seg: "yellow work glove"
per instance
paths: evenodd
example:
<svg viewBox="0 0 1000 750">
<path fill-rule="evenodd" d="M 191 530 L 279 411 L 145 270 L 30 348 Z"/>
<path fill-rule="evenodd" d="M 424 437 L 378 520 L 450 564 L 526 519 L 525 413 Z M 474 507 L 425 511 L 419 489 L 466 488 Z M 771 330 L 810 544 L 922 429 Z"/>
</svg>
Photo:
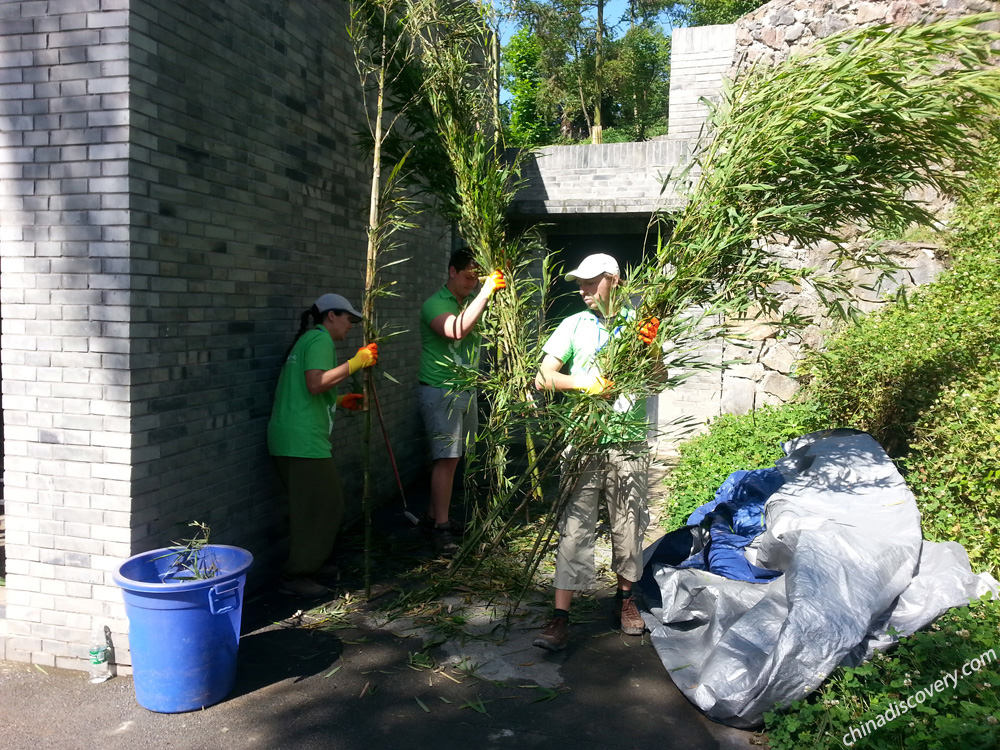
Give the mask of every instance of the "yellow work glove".
<svg viewBox="0 0 1000 750">
<path fill-rule="evenodd" d="M 359 369 L 372 366 L 376 364 L 378 359 L 377 343 L 372 343 L 359 349 L 354 357 L 348 361 L 350 374 L 354 374 Z"/>
<path fill-rule="evenodd" d="M 583 376 L 587 379 L 584 385 L 579 386 L 579 390 L 585 394 L 594 396 L 602 394 L 614 386 L 613 382 L 599 375 L 592 376 Z"/>
<path fill-rule="evenodd" d="M 364 398 L 363 394 L 355 393 L 348 393 L 338 397 L 336 402 L 339 407 L 352 411 L 361 410 L 364 406 Z"/>
<path fill-rule="evenodd" d="M 484 279 L 484 287 L 489 295 L 506 287 L 506 281 L 503 272 L 498 269 Z"/>
</svg>

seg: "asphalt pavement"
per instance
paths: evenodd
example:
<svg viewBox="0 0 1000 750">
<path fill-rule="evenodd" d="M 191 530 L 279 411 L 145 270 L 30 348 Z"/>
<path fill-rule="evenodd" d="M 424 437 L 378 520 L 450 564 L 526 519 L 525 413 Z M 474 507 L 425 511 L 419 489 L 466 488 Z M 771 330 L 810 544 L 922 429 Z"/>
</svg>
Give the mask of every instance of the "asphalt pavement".
<svg viewBox="0 0 1000 750">
<path fill-rule="evenodd" d="M 365 601 L 356 551 L 340 560 L 343 571 L 328 601 L 306 602 L 281 595 L 268 585 L 248 594 L 243 609 L 243 633 L 238 651 L 236 687 L 228 698 L 215 705 L 190 713 L 164 714 L 148 711 L 136 703 L 131 676 L 116 676 L 104 683 L 90 684 L 85 673 L 0 661 L 0 748 L 7 750 L 106 750 L 258 748 L 333 748 L 337 750 L 515 748 L 742 750 L 754 747 L 755 734 L 710 722 L 676 689 L 646 636 L 623 636 L 611 620 L 613 587 L 575 605 L 570 646 L 556 654 L 537 649 L 530 642 L 552 603 L 544 592 L 533 592 L 513 613 L 496 603 L 479 601 L 473 591 L 452 591 L 436 600 L 418 616 L 399 617 L 386 606 L 401 592 L 415 587 L 412 562 L 426 558 L 416 577 L 441 571 L 420 532 L 395 512 L 382 521 L 380 542 L 407 560 L 393 579 L 380 581 L 381 596 Z"/>
</svg>

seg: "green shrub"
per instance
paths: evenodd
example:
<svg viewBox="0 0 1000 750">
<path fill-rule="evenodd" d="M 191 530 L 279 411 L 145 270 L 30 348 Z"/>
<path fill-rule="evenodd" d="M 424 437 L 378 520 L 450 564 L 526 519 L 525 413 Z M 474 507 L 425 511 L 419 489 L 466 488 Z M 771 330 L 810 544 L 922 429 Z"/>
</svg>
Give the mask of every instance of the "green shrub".
<svg viewBox="0 0 1000 750">
<path fill-rule="evenodd" d="M 847 746 L 859 750 L 949 750 L 961 748 L 996 748 L 1000 739 L 1000 662 L 999 656 L 1000 603 L 988 598 L 970 603 L 970 607 L 950 610 L 926 630 L 902 639 L 892 654 L 877 653 L 874 659 L 856 668 L 838 668 L 817 692 L 783 710 L 765 714 L 765 726 L 771 750 L 832 749 Z M 952 676 L 943 691 L 934 685 L 947 674 Z M 900 704 L 907 705 L 903 713 Z"/>
<path fill-rule="evenodd" d="M 953 231 L 949 243 L 954 265 L 930 284 L 912 293 L 911 297 L 859 321 L 828 342 L 824 352 L 807 354 L 798 372 L 809 394 L 827 407 L 836 421 L 870 432 L 893 457 L 907 454 L 922 414 L 935 403 L 944 389 L 977 377 L 979 373 L 1000 368 L 1000 328 L 997 324 L 997 312 L 1000 308 L 1000 172 L 995 170 L 975 176 L 969 196 L 957 206 L 952 219 Z M 996 143 L 983 145 L 989 149 L 1000 158 Z"/>
<path fill-rule="evenodd" d="M 905 461 L 908 483 L 916 494 L 921 512 L 925 537 L 934 541 L 959 539 L 967 551 L 974 570 L 987 568 L 996 576 L 1000 571 L 1000 552 L 997 547 L 1000 536 L 1000 375 L 992 368 L 972 378 L 947 386 L 928 410 L 923 413 L 916 427 L 916 439 L 911 446 L 911 454 Z"/>
<path fill-rule="evenodd" d="M 1000 330 L 1000 171 L 978 176 L 975 190 L 955 211 L 950 245 L 954 261 L 952 268 L 911 297 L 859 322 L 828 343 L 826 353 L 810 355 L 801 369 L 807 396 L 824 404 L 837 421 L 869 431 L 898 457 L 922 514 L 922 526 L 928 540 L 957 540 L 967 550 L 974 570 L 1000 571 Z M 765 718 L 772 750 L 843 747 L 845 735 L 854 749 L 995 748 L 1000 744 L 1000 669 L 994 651 L 1000 642 L 1000 603 L 975 601 L 970 608 L 951 610 L 927 630 L 903 640 L 897 650 L 856 668 L 836 671 L 817 693 Z M 956 689 L 942 693 L 857 739 L 850 737 L 851 728 L 859 729 L 942 676 L 989 651 L 992 662 L 972 676 L 960 677 Z"/>
<path fill-rule="evenodd" d="M 969 251 L 950 271 L 943 273 L 935 283 L 915 292 L 907 303 L 897 303 L 858 322 L 827 343 L 825 352 L 806 355 L 800 368 L 808 394 L 825 405 L 837 421 L 869 432 L 894 456 L 904 455 L 914 436 L 915 425 L 945 387 L 972 376 L 981 369 L 1000 365 L 1000 329 L 995 321 L 1000 304 L 999 252 L 995 250 Z"/>
<path fill-rule="evenodd" d="M 730 473 L 737 470 L 771 467 L 782 455 L 781 443 L 805 433 L 831 426 L 823 409 L 814 401 L 776 406 L 766 406 L 743 416 L 723 415 L 711 422 L 709 431 L 681 444 L 679 462 L 666 479 L 667 499 L 660 525 L 669 529 L 683 525 L 691 512 L 701 505 L 713 499 L 715 492 Z"/>
</svg>

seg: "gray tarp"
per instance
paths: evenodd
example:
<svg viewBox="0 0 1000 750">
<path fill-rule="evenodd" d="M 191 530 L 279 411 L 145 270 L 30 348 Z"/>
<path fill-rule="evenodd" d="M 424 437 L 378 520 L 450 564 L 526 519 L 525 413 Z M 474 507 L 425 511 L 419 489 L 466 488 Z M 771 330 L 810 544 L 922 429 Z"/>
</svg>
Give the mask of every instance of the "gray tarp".
<svg viewBox="0 0 1000 750">
<path fill-rule="evenodd" d="M 761 725 L 764 712 L 800 699 L 817 688 L 838 664 L 854 665 L 895 641 L 888 630 L 907 635 L 927 625 L 945 611 L 1000 587 L 990 574 L 973 575 L 964 549 L 959 544 L 922 542 L 919 513 L 914 497 L 888 456 L 871 436 L 849 429 L 808 434 L 784 444 L 786 457 L 776 462 L 786 481 L 766 502 L 766 529 L 745 552 L 749 560 L 758 566 L 784 571 L 782 576 L 765 584 L 730 580 L 708 572 L 657 564 L 650 566 L 662 603 L 644 614 L 654 644 L 671 678 L 690 700 L 713 719 L 732 726 L 748 728 Z"/>
</svg>

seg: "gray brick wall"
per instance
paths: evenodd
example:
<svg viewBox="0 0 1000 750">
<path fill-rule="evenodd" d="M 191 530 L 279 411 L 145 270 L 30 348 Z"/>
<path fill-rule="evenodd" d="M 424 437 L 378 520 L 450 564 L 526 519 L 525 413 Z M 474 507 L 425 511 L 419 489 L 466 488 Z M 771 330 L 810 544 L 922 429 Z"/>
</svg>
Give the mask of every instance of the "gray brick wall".
<svg viewBox="0 0 1000 750">
<path fill-rule="evenodd" d="M 191 518 L 210 523 L 216 541 L 248 547 L 257 557 L 254 576 L 269 576 L 281 559 L 286 509 L 266 452 L 265 429 L 282 356 L 297 330 L 299 315 L 320 293 L 337 290 L 359 303 L 363 288 L 369 168 L 352 135 L 364 126 L 360 93 L 346 32 L 346 3 L 252 0 L 218 3 L 127 0 L 52 0 L 0 4 L 0 230 L 7 535 L 7 621 L 0 621 L 0 657 L 80 669 L 93 622 L 111 625 L 121 662 L 128 663 L 124 608 L 110 574 L 125 557 L 184 536 Z M 383 322 L 411 330 L 383 345 L 381 363 L 402 385 L 380 380 L 381 404 L 405 482 L 422 469 L 425 448 L 414 396 L 419 346 L 416 324 L 419 305 L 443 280 L 450 243 L 448 230 L 425 216 L 399 254 L 412 259 L 392 270 L 399 296 L 380 307 Z M 361 417 L 339 417 L 334 438 L 352 513 L 359 513 Z M 377 497 L 393 497 L 396 480 L 385 470 L 378 472 Z M 374 466 L 388 467 L 381 434 L 373 433 Z M 355 331 L 337 354 L 349 357 L 362 340 Z"/>
<path fill-rule="evenodd" d="M 683 196 L 672 182 L 664 192 L 662 183 L 669 175 L 678 173 L 689 157 L 689 144 L 682 140 L 658 140 L 643 142 L 590 145 L 549 146 L 538 150 L 526 163 L 522 173 L 524 184 L 512 206 L 512 213 L 533 216 L 549 216 L 559 214 L 649 214 L 657 210 L 674 209 L 683 204 Z"/>
<path fill-rule="evenodd" d="M 78 665 L 93 619 L 121 624 L 121 600 L 110 579 L 111 568 L 131 551 L 129 527 L 132 449 L 130 420 L 128 226 L 127 160 L 128 156 L 128 58 L 126 18 L 122 3 L 105 0 L 50 1 L 0 4 L 0 251 L 0 314 L 3 322 L 4 498 L 6 515 L 7 601 L 6 637 L 0 656 L 54 666 Z"/>
<path fill-rule="evenodd" d="M 736 25 L 718 25 L 675 29 L 672 35 L 670 95 L 669 106 L 669 138 L 697 140 L 701 133 L 707 118 L 707 108 L 702 99 L 718 103 L 723 77 L 731 67 L 736 41 Z"/>
</svg>

